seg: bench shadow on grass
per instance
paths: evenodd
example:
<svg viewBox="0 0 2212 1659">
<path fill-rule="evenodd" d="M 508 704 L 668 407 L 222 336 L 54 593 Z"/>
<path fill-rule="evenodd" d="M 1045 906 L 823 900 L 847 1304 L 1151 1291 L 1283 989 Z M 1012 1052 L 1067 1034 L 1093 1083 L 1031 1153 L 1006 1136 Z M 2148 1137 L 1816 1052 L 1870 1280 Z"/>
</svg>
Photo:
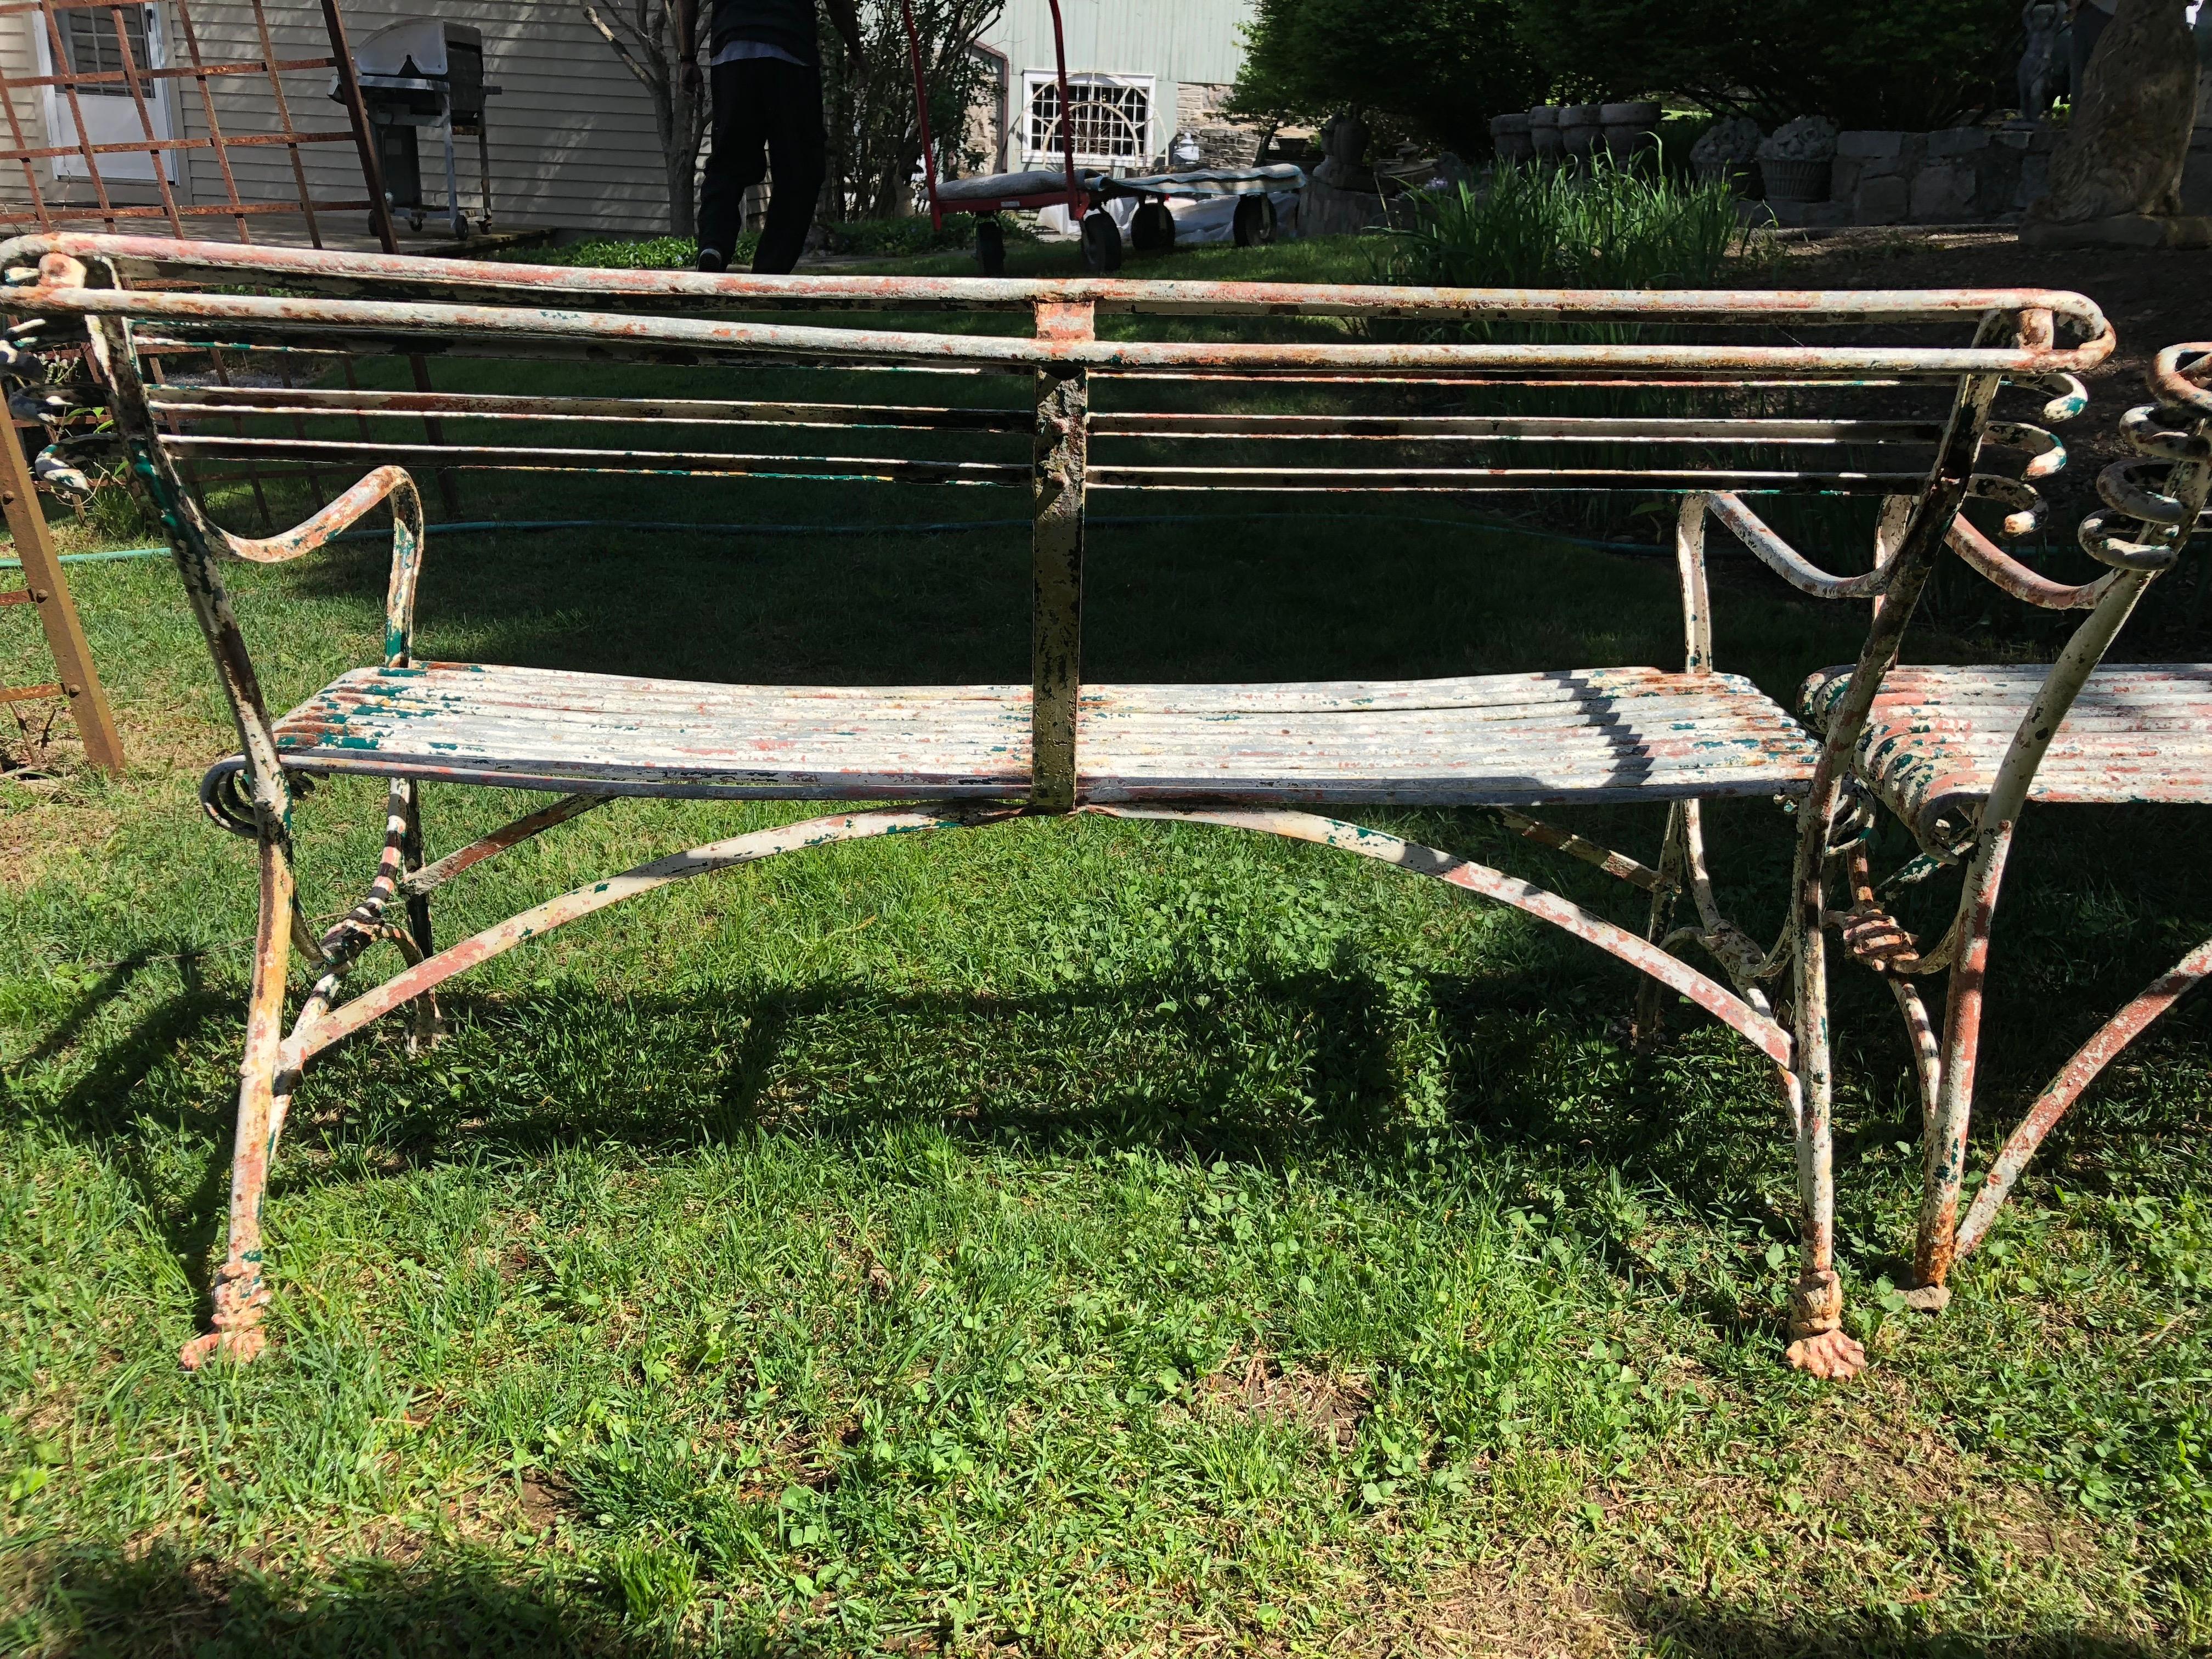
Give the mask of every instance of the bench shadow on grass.
<svg viewBox="0 0 2212 1659">
<path fill-rule="evenodd" d="M 198 1117 L 210 1154 L 193 1188 L 180 1195 L 157 1170 L 143 1138 L 133 1131 L 133 1094 L 158 1065 L 204 1035 L 210 1026 L 234 1024 L 238 1000 L 225 988 L 211 988 L 203 981 L 204 956 L 190 945 L 172 941 L 148 945 L 111 967 L 81 994 L 68 1012 L 0 1078 L 0 1097 L 9 1109 L 64 1127 L 125 1180 L 144 1212 L 155 1219 L 166 1245 L 175 1253 L 194 1291 L 204 1298 L 210 1291 L 210 1252 L 218 1240 L 228 1194 L 232 1100 L 210 1102 Z M 29 1108 L 21 1099 L 15 1080 L 25 1068 L 52 1060 L 73 1048 L 101 1010 L 125 997 L 143 974 L 157 964 L 173 964 L 184 982 L 180 990 L 145 1007 L 128 1029 L 93 1051 L 91 1062 L 52 1104 Z"/>
<path fill-rule="evenodd" d="M 768 1659 L 884 1644 L 829 1616 L 775 1633 L 772 1614 L 740 1615 L 741 1634 L 629 1623 L 608 1590 L 519 1574 L 512 1565 L 459 1553 L 404 1564 L 369 1558 L 334 1565 L 313 1587 L 301 1588 L 160 1547 L 131 1558 L 105 1549 L 63 1546 L 29 1563 L 37 1600 L 67 1611 L 66 1634 L 40 1650 L 71 1659 L 171 1659 L 179 1652 L 211 1659 L 445 1659 L 448 1656 L 528 1656 L 528 1659 L 663 1659 L 707 1652 L 754 1654 Z M 1631 1615 L 1654 1654 L 1674 1659 L 2150 1659 L 2160 1650 L 2095 1632 L 2060 1628 L 2002 1638 L 1912 1632 L 1860 1612 L 1799 1611 L 1786 1620 L 1712 1601 L 1650 1595 L 1632 1601 Z M 921 1651 L 951 1650 L 921 1633 Z"/>
<path fill-rule="evenodd" d="M 1026 995 L 880 994 L 844 981 L 680 999 L 559 985 L 517 998 L 461 994 L 447 1003 L 452 1031 L 428 1060 L 408 1060 L 393 1021 L 343 1045 L 308 1073 L 271 1197 L 357 1178 L 363 1166 L 396 1171 L 494 1147 L 526 1158 L 574 1146 L 614 1142 L 647 1154 L 767 1133 L 843 1140 L 862 1156 L 899 1125 L 929 1123 L 1003 1152 L 1050 1158 L 1133 1147 L 1201 1163 L 1324 1163 L 1341 1179 L 1395 1182 L 1444 1135 L 1454 1156 L 1507 1158 L 1522 1177 L 1571 1188 L 1607 1169 L 1708 1224 L 1785 1243 L 1790 1152 L 1770 1080 L 1752 1052 L 1696 1016 L 1674 1021 L 1656 1054 L 1634 1055 L 1621 1029 L 1636 981 L 1557 939 L 1505 973 L 1381 978 L 1355 962 L 1300 973 L 1214 975 L 1192 967 L 1110 988 L 1082 984 Z M 203 1297 L 227 1206 L 232 1101 L 216 1094 L 183 1127 L 204 1148 L 188 1188 L 159 1172 L 131 1124 L 134 1093 L 179 1045 L 235 1047 L 236 995 L 204 984 L 186 956 L 184 985 L 90 1053 L 82 1073 L 53 1100 L 26 1109 L 88 1147 L 127 1181 Z M 2103 1142 L 2193 1127 L 2191 1103 L 2142 1101 L 2118 1123 L 2075 1119 L 2065 1133 L 2091 1164 Z M 27 1058 L 58 1056 L 158 957 L 151 952 L 120 963 L 83 994 Z M 1741 1304 L 1731 1288 L 1678 1283 L 1686 1309 L 1729 1340 L 1779 1328 L 1773 1310 Z M 1915 1131 L 1863 1097 L 1838 1149 L 1842 1167 Z M 1424 1113 L 1406 1107 L 1407 1043 L 1442 1035 L 1425 1053 L 1437 1084 Z M 1893 1034 L 1875 1027 L 1859 1056 L 1863 1069 L 1904 1062 Z M 1590 1240 L 1624 1272 L 1655 1275 L 1628 1241 Z M 426 1069 L 472 1079 L 459 1094 L 425 1085 Z M 1892 1265 L 1870 1246 L 1853 1263 L 1869 1279 Z M 1863 1182 L 1847 1176 L 1846 1238 Z"/>
</svg>

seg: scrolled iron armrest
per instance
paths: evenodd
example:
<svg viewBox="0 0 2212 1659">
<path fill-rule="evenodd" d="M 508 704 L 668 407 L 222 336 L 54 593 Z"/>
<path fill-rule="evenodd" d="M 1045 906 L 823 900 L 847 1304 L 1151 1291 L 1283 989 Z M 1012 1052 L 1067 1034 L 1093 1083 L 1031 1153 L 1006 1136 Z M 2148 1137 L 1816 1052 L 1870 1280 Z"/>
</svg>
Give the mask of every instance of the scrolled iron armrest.
<svg viewBox="0 0 2212 1659">
<path fill-rule="evenodd" d="M 2124 439 L 2142 456 L 2165 461 L 2212 460 L 2212 436 L 2189 431 L 2172 429 L 2172 422 L 2185 417 L 2187 412 L 2179 410 L 2167 410 L 2148 405 L 2130 410 L 2122 418 L 2119 428 Z"/>
<path fill-rule="evenodd" d="M 1954 520 L 1948 544 L 1966 564 L 2007 593 L 2033 605 L 2049 610 L 2086 610 L 2093 607 L 2115 579 L 2111 574 L 2077 586 L 2055 583 L 2011 557 L 1961 515 Z"/>
<path fill-rule="evenodd" d="M 2023 477 L 2029 481 L 2051 476 L 2064 469 L 2069 458 L 2063 442 L 2043 426 L 2015 422 L 1990 422 L 1985 431 L 1985 442 L 2027 452 L 2030 458 L 2023 471 Z"/>
<path fill-rule="evenodd" d="M 258 563 L 283 563 L 320 548 L 389 496 L 392 506 L 393 549 L 386 607 L 386 666 L 406 666 L 411 649 L 414 605 L 424 536 L 421 495 L 404 468 L 390 465 L 377 468 L 299 526 L 267 538 L 243 538 L 208 522 L 188 501 L 187 506 L 205 531 L 236 557 Z"/>
<path fill-rule="evenodd" d="M 2192 343 L 2168 348 L 2160 352 L 2149 374 L 2154 390 L 2177 411 L 2185 411 L 2197 419 L 2212 418 L 2212 343 Z"/>
<path fill-rule="evenodd" d="M 2078 376 L 2067 373 L 2056 372 L 2038 375 L 2006 376 L 2007 383 L 2051 393 L 2038 418 L 2047 424 L 2060 424 L 2081 416 L 2087 408 L 2090 399 L 2086 385 Z"/>
<path fill-rule="evenodd" d="M 1708 510 L 1733 532 L 1757 556 L 1797 590 L 1822 599 L 1871 598 L 1884 592 L 1898 574 L 1894 566 L 1884 566 L 1863 574 L 1850 577 L 1835 577 L 1811 564 L 1735 495 L 1723 492 L 1707 495 Z"/>
<path fill-rule="evenodd" d="M 1998 475 L 1976 473 L 1971 477 L 1966 492 L 1971 498 L 1997 501 L 2011 508 L 2001 523 L 2005 534 L 2016 537 L 2030 534 L 2040 526 L 2046 514 L 2046 506 L 2039 494 L 2027 483 Z"/>
</svg>

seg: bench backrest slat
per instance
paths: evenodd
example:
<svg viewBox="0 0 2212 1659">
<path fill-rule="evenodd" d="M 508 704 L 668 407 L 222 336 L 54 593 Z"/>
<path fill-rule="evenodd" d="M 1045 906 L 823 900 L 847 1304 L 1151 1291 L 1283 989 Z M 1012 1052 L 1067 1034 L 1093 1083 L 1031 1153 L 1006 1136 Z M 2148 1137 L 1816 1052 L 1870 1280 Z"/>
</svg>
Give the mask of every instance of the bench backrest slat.
<svg viewBox="0 0 2212 1659">
<path fill-rule="evenodd" d="M 518 265 L 56 234 L 0 246 L 15 311 L 82 319 L 134 368 L 116 380 L 138 404 L 124 423 L 178 502 L 191 500 L 185 471 L 210 464 L 343 471 L 381 465 L 1030 489 L 1034 799 L 1064 809 L 1075 789 L 1085 497 L 1092 489 L 1253 494 L 1839 494 L 1927 501 L 1989 443 L 2027 454 L 2020 468 L 1972 483 L 2026 517 L 2037 471 L 2063 454 L 2039 428 L 1986 425 L 1990 396 L 2007 379 L 2079 403 L 2078 374 L 2112 351 L 2112 329 L 2088 300 L 2040 289 L 1849 293 L 1414 289 L 1322 285 L 815 276 L 763 278 Z M 380 353 L 436 360 L 438 389 L 353 385 Z M 221 385 L 161 383 L 166 365 L 214 362 Z M 211 551 L 192 577 L 226 607 Z M 1872 331 L 1880 343 L 1816 343 L 1836 330 Z M 696 387 L 669 386 L 669 368 L 696 370 Z M 252 383 L 264 364 L 283 385 Z"/>
</svg>

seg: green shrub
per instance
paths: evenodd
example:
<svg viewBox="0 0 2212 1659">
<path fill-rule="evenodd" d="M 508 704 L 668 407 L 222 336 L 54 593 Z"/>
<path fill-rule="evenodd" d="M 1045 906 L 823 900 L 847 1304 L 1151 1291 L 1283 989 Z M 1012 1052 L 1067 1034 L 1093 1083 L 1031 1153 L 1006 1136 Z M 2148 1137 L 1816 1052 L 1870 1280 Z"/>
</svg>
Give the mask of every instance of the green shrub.
<svg viewBox="0 0 2212 1659">
<path fill-rule="evenodd" d="M 1378 281 L 1444 286 L 1676 289 L 1717 286 L 1729 253 L 1741 238 L 1735 202 L 1724 183 L 1686 181 L 1662 173 L 1601 162 L 1589 171 L 1502 166 L 1484 193 L 1462 185 L 1454 191 L 1413 196 L 1413 223 L 1388 233 L 1388 251 L 1378 262 Z"/>
</svg>

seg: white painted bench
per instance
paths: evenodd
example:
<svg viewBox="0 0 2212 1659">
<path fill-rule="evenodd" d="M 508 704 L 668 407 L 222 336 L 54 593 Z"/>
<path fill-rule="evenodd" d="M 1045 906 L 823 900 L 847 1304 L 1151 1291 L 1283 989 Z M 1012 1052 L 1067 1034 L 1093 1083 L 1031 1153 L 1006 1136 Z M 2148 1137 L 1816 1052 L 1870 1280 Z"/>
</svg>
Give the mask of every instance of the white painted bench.
<svg viewBox="0 0 2212 1659">
<path fill-rule="evenodd" d="M 427 1033 L 438 984 L 529 938 L 669 882 L 826 842 L 1079 811 L 1217 823 L 1342 848 L 1517 907 L 1590 941 L 1727 1024 L 1773 1064 L 1797 1142 L 1806 1249 L 1792 1300 L 1792 1363 L 1827 1376 L 1857 1368 L 1834 1266 L 1822 883 L 1857 729 L 1945 536 L 1972 495 L 2033 520 L 2033 477 L 2063 459 L 2047 431 L 1991 416 L 2002 386 L 2018 381 L 2061 418 L 2079 410 L 2078 370 L 2111 350 L 2111 330 L 2087 301 L 2041 291 L 1863 294 L 1504 292 L 1237 284 L 735 276 L 495 265 L 95 237 L 40 236 L 8 245 L 13 310 L 88 321 L 135 473 L 166 524 L 238 720 L 241 752 L 210 770 L 203 793 L 211 815 L 258 846 L 263 904 L 242 1077 L 229 1236 L 210 1331 L 185 1357 L 250 1356 L 262 1343 L 261 1195 L 290 1098 L 311 1059 L 386 1013 L 411 1005 Z M 412 632 L 422 512 L 406 465 L 1016 486 L 1030 493 L 1032 683 L 863 689 L 714 684 L 416 659 Z M 1098 489 L 1536 496 L 1595 489 L 1678 496 L 1684 664 L 1355 684 L 1096 685 L 1080 672 L 1085 501 Z M 239 351 L 507 357 L 636 362 L 867 372 L 880 384 L 1018 387 L 1018 405 L 747 398 L 691 398 L 160 386 L 147 365 L 219 343 Z M 443 950 L 432 939 L 429 896 L 475 864 L 607 799 L 632 794 L 893 802 L 695 848 L 554 898 Z M 395 526 L 385 653 L 276 719 L 267 714 L 222 581 L 224 560 L 297 557 L 388 500 Z M 1824 745 L 1749 683 L 1716 670 L 1704 551 L 1716 520 L 1803 592 L 1879 600 L 1856 681 Z M 1527 881 L 1337 817 L 1362 803 L 1474 807 L 1650 895 L 1643 937 Z M 389 832 L 380 869 L 346 920 L 317 937 L 294 903 L 295 778 L 337 771 L 390 779 Z M 1717 912 L 1707 872 L 1700 802 L 1736 795 L 1796 802 L 1796 884 L 1783 939 L 1764 950 Z M 374 469 L 302 526 L 257 540 L 213 526 L 185 473 L 211 459 Z M 1873 568 L 1833 576 L 1795 551 L 1747 502 L 1782 492 L 1885 497 Z M 452 783 L 550 791 L 552 805 L 437 860 L 420 842 L 419 792 Z M 1531 806 L 1624 800 L 1669 805 L 1661 859 L 1650 866 L 1527 816 Z M 902 315 L 944 309 L 1026 313 L 1026 335 L 927 332 Z M 1810 334 L 1870 328 L 1967 337 L 1905 345 L 1804 344 Z M 367 415 L 436 417 L 441 443 L 363 437 Z M 349 973 L 378 945 L 399 951 L 401 971 L 349 997 Z M 1287 385 L 1333 405 L 1320 414 L 1249 408 L 1255 390 Z M 729 318 L 786 310 L 884 313 L 857 327 Z M 1209 319 L 1227 338 L 1134 337 L 1157 319 Z M 283 1019 L 289 957 L 298 948 L 311 982 L 297 1017 Z M 913 434 L 962 434 L 957 459 L 900 447 Z M 1364 332 L 1411 325 L 1462 338 L 1400 343 Z M 1982 471 L 1984 447 L 2014 451 L 2018 476 Z M 1336 319 L 1332 334 L 1280 337 L 1297 318 Z M 1672 953 L 1694 945 L 1720 964 L 1711 973 Z M 1763 413 L 1780 392 L 1820 412 Z"/>
<path fill-rule="evenodd" d="M 2212 943 L 2199 946 L 2093 1035 L 2038 1097 L 1991 1163 L 1962 1224 L 1959 1218 L 1982 1031 L 1990 939 L 2011 843 L 2025 805 L 2212 804 L 2212 664 L 2104 664 L 2102 659 L 2149 584 L 2174 564 L 2196 529 L 2212 530 L 2212 343 L 2165 350 L 2149 375 L 2155 403 L 2129 413 L 2121 431 L 2142 458 L 2109 467 L 2099 481 L 2106 507 L 2081 525 L 2080 544 L 2110 571 L 2091 584 L 2063 586 L 2018 564 L 1968 527 L 1954 531 L 1954 550 L 2008 593 L 2039 608 L 2088 612 L 2051 665 L 1897 667 L 1884 680 L 1853 749 L 1854 767 L 1873 797 L 1912 830 L 1922 853 L 1876 890 L 1863 846 L 1850 853 L 1853 905 L 1838 921 L 1852 954 L 1889 980 L 1913 1043 L 1925 1122 L 1926 1161 L 1910 1299 L 1930 1311 L 1947 1304 L 1950 1269 L 1978 1247 L 2019 1178 L 2057 1121 L 2131 1042 L 2212 975 Z M 1888 890 L 1955 866 L 1964 876 L 1951 927 L 1926 949 L 1882 908 Z M 1810 678 L 1800 701 L 1814 726 L 1832 729 L 1857 671 L 1836 667 Z M 1943 1020 L 1935 1023 L 1917 986 L 1932 975 L 1948 975 Z"/>
</svg>

